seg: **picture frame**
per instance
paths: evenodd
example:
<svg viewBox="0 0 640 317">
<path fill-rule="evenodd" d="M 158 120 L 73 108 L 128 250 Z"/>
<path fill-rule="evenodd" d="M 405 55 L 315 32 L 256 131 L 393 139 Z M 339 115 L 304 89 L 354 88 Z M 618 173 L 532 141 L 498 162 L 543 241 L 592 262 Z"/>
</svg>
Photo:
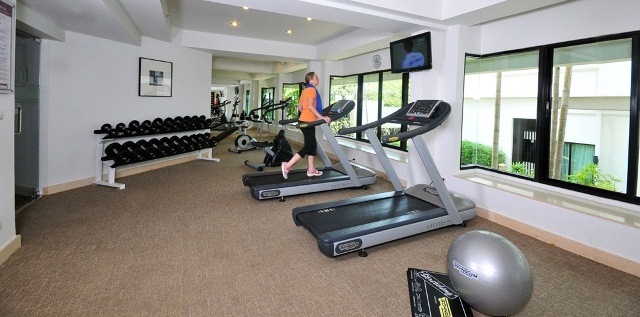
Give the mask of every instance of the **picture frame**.
<svg viewBox="0 0 640 317">
<path fill-rule="evenodd" d="M 173 63 L 171 62 L 164 61 L 140 57 L 139 60 L 139 85 L 138 94 L 139 96 L 160 97 L 172 97 L 172 81 Z"/>
</svg>

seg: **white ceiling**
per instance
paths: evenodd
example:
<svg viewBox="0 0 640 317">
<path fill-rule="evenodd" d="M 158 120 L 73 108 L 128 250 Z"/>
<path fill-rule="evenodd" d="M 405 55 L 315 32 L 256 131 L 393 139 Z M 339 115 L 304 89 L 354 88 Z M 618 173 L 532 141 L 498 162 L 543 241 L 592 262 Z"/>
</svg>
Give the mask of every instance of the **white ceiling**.
<svg viewBox="0 0 640 317">
<path fill-rule="evenodd" d="M 18 10 L 25 7 L 64 31 L 71 31 L 139 46 L 142 36 L 169 42 L 178 31 L 199 35 L 205 34 L 221 40 L 216 43 L 189 44 L 188 46 L 213 53 L 213 68 L 229 72 L 234 70 L 245 71 L 243 67 L 266 73 L 291 70 L 298 63 L 303 63 L 311 59 L 339 59 L 383 48 L 392 40 L 423 30 L 442 31 L 455 24 L 474 25 L 567 1 L 563 0 L 446 0 L 406 0 L 400 1 L 378 0 L 18 0 Z M 311 47 L 322 51 L 321 56 L 294 58 L 288 52 Z M 30 26 L 18 23 L 19 27 L 39 37 L 56 39 L 55 35 L 40 32 Z M 226 42 L 247 43 L 245 48 L 239 49 Z M 229 25 L 234 20 L 240 24 L 234 28 Z M 313 17 L 312 22 L 306 21 L 305 17 Z M 248 6 L 250 10 L 244 10 L 240 6 Z M 289 28 L 293 34 L 285 33 Z"/>
</svg>

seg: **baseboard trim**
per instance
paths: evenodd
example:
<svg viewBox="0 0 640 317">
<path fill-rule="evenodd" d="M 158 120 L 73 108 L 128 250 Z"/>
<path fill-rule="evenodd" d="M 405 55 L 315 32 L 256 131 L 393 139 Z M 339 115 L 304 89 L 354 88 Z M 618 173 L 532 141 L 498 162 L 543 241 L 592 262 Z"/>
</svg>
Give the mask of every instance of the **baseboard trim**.
<svg viewBox="0 0 640 317">
<path fill-rule="evenodd" d="M 14 253 L 21 247 L 21 236 L 17 235 L 8 242 L 3 246 L 0 249 L 0 265 L 1 265 Z"/>
<path fill-rule="evenodd" d="M 537 228 L 482 208 L 477 208 L 477 215 L 480 217 L 514 230 L 518 232 L 532 237 L 536 239 L 589 259 L 594 261 L 635 276 L 640 277 L 640 264 L 630 260 L 607 252 L 566 238 Z"/>
<path fill-rule="evenodd" d="M 128 168 L 124 168 L 116 171 L 116 178 L 124 177 L 157 169 L 183 163 L 197 159 L 197 155 L 191 155 L 189 156 L 179 157 L 172 159 L 165 160 Z M 43 188 L 43 195 L 48 195 L 57 193 L 90 185 L 94 183 L 94 177 L 87 178 L 49 186 Z"/>
</svg>

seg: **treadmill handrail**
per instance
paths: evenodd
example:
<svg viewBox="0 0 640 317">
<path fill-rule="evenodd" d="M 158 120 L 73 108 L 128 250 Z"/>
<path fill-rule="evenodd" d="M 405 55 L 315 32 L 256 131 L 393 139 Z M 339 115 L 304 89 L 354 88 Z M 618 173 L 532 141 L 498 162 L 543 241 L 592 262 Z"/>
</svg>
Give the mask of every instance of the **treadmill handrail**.
<svg viewBox="0 0 640 317">
<path fill-rule="evenodd" d="M 416 136 L 427 132 L 434 128 L 430 125 L 426 124 L 418 128 L 399 133 L 395 134 L 382 136 L 381 141 L 383 143 L 387 143 L 406 140 Z"/>
<path fill-rule="evenodd" d="M 312 127 L 319 126 L 327 122 L 323 119 L 320 120 L 317 120 L 312 122 L 308 122 L 298 121 L 298 124 L 295 126 L 298 128 L 307 128 Z"/>
<path fill-rule="evenodd" d="M 358 132 L 362 131 L 382 125 L 390 121 L 403 111 L 408 107 L 414 105 L 411 103 L 404 107 L 403 107 L 389 115 L 376 121 L 372 122 L 362 125 L 358 126 L 341 128 L 338 132 L 341 135 L 349 134 Z"/>
<path fill-rule="evenodd" d="M 283 125 L 295 123 L 299 121 L 299 119 L 297 118 L 292 118 L 290 119 L 282 119 L 277 122 L 282 125 Z"/>
<path fill-rule="evenodd" d="M 381 142 L 386 143 L 406 140 L 418 135 L 425 133 L 439 126 L 449 115 L 451 111 L 451 106 L 445 103 L 441 103 L 441 105 L 438 111 L 438 116 L 434 117 L 434 120 L 418 128 L 399 133 L 382 136 Z"/>
<path fill-rule="evenodd" d="M 337 120 L 345 116 L 355 108 L 355 103 L 351 100 L 340 100 L 333 103 L 327 107 L 323 109 L 321 114 L 324 116 L 329 116 L 332 122 Z M 287 119 L 278 121 L 281 124 L 289 124 L 297 122 L 299 123 L 295 126 L 298 128 L 303 128 L 319 126 L 326 123 L 324 119 L 320 119 L 315 121 L 309 122 L 305 122 L 299 121 L 299 117 L 294 119 Z M 330 112 L 336 105 L 345 103 L 346 101 L 348 111 L 336 112 Z"/>
<path fill-rule="evenodd" d="M 262 120 L 266 123 L 270 124 L 274 122 L 267 117 L 268 114 L 276 111 L 277 110 L 282 110 L 290 105 L 290 103 L 291 97 L 287 97 L 289 98 L 284 99 L 279 102 L 275 104 L 271 105 L 271 107 L 262 112 Z"/>
<path fill-rule="evenodd" d="M 273 111 L 278 110 L 288 105 L 288 103 L 291 99 L 291 97 L 288 97 L 282 100 L 277 103 L 270 102 L 257 108 L 253 109 L 249 112 L 249 117 L 251 121 L 256 122 L 260 122 L 273 123 L 265 118 L 266 114 Z M 255 115 L 256 112 L 260 112 L 260 115 L 258 116 Z"/>
</svg>

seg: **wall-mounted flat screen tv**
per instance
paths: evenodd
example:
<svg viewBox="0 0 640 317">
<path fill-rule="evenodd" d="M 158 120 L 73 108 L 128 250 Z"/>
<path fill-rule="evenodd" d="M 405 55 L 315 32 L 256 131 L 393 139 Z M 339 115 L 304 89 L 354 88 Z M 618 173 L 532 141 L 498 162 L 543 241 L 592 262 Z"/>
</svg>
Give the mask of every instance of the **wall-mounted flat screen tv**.
<svg viewBox="0 0 640 317">
<path fill-rule="evenodd" d="M 416 35 L 399 40 L 390 43 L 391 69 L 391 73 L 400 73 L 416 71 L 433 68 L 432 67 L 431 39 L 430 32 L 426 32 L 421 34 Z"/>
</svg>

